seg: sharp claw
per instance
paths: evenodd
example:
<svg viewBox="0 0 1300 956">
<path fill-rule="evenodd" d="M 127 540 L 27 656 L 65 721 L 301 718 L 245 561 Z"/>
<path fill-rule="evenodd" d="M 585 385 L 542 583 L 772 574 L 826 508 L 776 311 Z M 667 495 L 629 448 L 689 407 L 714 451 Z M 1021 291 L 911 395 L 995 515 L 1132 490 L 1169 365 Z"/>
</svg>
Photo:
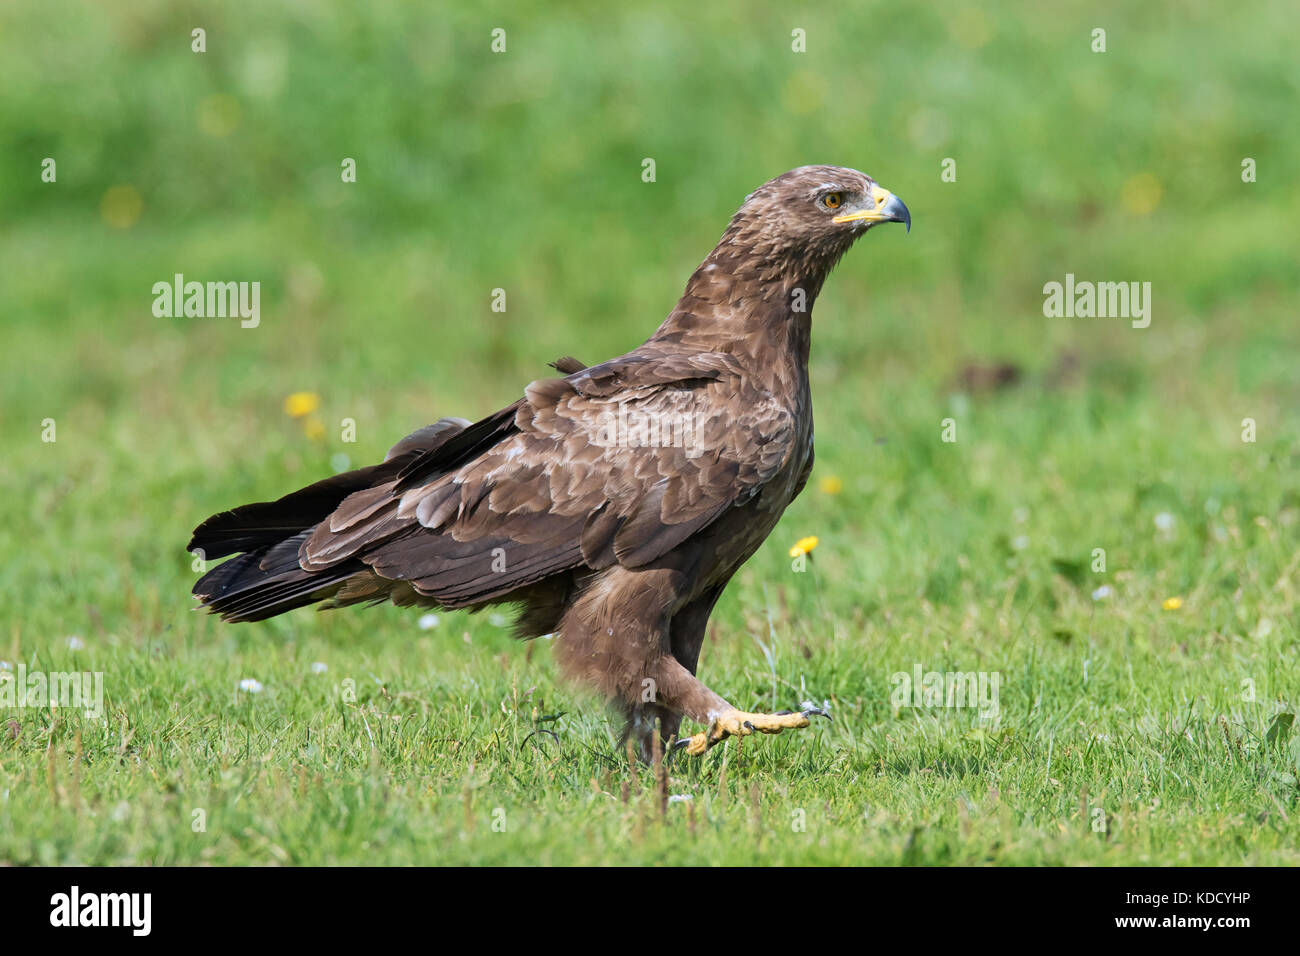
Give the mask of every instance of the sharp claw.
<svg viewBox="0 0 1300 956">
<path fill-rule="evenodd" d="M 829 713 L 823 710 L 815 708 L 811 708 L 802 712 L 803 716 L 808 717 L 816 715 L 824 717 L 829 720 L 834 720 Z"/>
<path fill-rule="evenodd" d="M 665 767 L 671 767 L 678 751 L 681 750 L 686 742 L 680 739 L 675 739 L 668 745 L 664 754 L 664 763 Z"/>
<path fill-rule="evenodd" d="M 743 726 L 748 729 L 752 734 L 755 730 L 753 723 L 749 721 L 744 721 Z"/>
<path fill-rule="evenodd" d="M 691 744 L 691 737 L 687 737 L 676 740 L 670 745 L 670 754 L 685 748 Z"/>
</svg>

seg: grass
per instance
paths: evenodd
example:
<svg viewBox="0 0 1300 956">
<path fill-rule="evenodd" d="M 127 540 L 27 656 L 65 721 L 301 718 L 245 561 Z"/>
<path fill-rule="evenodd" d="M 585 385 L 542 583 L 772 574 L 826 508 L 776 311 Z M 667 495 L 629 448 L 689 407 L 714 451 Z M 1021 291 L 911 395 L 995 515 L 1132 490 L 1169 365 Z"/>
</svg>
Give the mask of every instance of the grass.
<svg viewBox="0 0 1300 956">
<path fill-rule="evenodd" d="M 1210 4 L 989 12 L 963 4 L 803 16 L 777 5 L 637 11 L 517 5 L 421 16 L 396 3 L 347 8 L 137 5 L 130 14 L 59 2 L 13 4 L 0 13 L 0 214 L 2 514 L 0 660 L 35 671 L 103 671 L 105 719 L 49 708 L 0 708 L 0 861 L 22 863 L 552 863 L 1297 864 L 1300 743 L 1287 724 L 1300 688 L 1300 504 L 1295 244 L 1299 142 L 1287 3 L 1246 3 L 1226 22 Z M 217 509 L 281 494 L 345 464 L 375 461 L 397 437 L 441 415 L 485 415 L 565 353 L 593 361 L 631 349 L 653 330 L 746 191 L 781 170 L 820 160 L 860 166 L 908 201 L 913 233 L 877 230 L 848 255 L 817 304 L 812 364 L 819 456 L 810 486 L 721 600 L 701 662 L 705 683 L 750 710 L 828 700 L 835 721 L 674 761 L 662 781 L 617 753 L 618 726 L 588 694 L 560 682 L 545 642 L 517 645 L 494 617 L 358 609 L 228 627 L 190 609 L 189 528 Z M 1153 283 L 1153 324 L 1042 317 L 1042 287 L 1065 275 Z M 262 323 L 153 317 L 151 286 L 173 276 L 262 281 Z M 893 675 L 916 669 L 998 675 L 1000 718 L 992 725 L 966 707 L 895 707 Z M 285 395 L 317 391 L 324 434 L 314 437 L 281 410 Z M 961 370 L 1001 361 L 1021 370 L 1011 387 L 970 387 Z M 102 204 L 109 188 L 127 185 L 141 198 L 138 216 Z M 821 542 L 801 573 L 786 550 L 809 533 Z M 190 53 L 190 29 L 207 23 L 208 53 Z M 358 183 L 338 181 L 343 156 L 358 158 Z M 494 26 L 508 29 L 508 53 L 487 51 Z M 792 27 L 808 30 L 808 53 L 788 52 Z M 44 156 L 58 159 L 58 183 L 38 181 Z M 1097 25 L 1108 28 L 1108 53 L 1088 49 Z M 940 181 L 942 158 L 957 158 L 958 182 Z M 508 312 L 489 311 L 494 288 L 508 290 Z M 1258 182 L 1240 180 L 1245 156 L 1258 160 Z M 657 182 L 640 181 L 645 156 L 657 159 Z"/>
</svg>

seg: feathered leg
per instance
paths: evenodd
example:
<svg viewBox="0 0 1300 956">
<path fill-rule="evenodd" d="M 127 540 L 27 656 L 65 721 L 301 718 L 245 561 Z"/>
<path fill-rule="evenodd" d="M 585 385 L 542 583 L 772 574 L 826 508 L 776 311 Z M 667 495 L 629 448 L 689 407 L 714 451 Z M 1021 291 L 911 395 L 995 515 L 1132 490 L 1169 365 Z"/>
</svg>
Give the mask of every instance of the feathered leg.
<svg viewBox="0 0 1300 956">
<path fill-rule="evenodd" d="M 807 726 L 812 712 L 769 715 L 740 712 L 693 675 L 708 618 L 721 587 L 673 612 L 676 594 L 686 581 L 680 572 L 665 568 L 634 570 L 617 567 L 607 570 L 577 598 L 562 619 L 556 647 L 562 667 L 570 677 L 595 687 L 610 699 L 621 703 L 630 721 L 623 738 L 633 737 L 643 760 L 650 759 L 656 718 L 662 721 L 661 732 L 665 738 L 676 732 L 683 715 L 707 726 L 708 730 L 678 743 L 693 755 L 732 735 L 744 736 L 754 732 L 777 733 L 784 729 Z"/>
</svg>

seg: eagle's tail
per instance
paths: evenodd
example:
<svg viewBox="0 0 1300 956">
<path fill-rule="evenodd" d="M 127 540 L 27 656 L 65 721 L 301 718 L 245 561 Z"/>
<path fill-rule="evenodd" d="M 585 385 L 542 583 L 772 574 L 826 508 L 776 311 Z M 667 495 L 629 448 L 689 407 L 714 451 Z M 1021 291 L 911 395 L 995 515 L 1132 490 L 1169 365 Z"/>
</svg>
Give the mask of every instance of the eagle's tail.
<svg viewBox="0 0 1300 956">
<path fill-rule="evenodd" d="M 212 612 L 231 622 L 258 621 L 331 597 L 339 591 L 348 578 L 368 568 L 356 558 L 314 573 L 303 569 L 298 560 L 299 548 L 319 523 L 327 518 L 349 495 L 393 478 L 420 455 L 433 451 L 470 424 L 465 420 L 448 418 L 416 431 L 393 447 L 383 463 L 329 477 L 274 501 L 249 504 L 210 517 L 196 528 L 187 550 L 206 560 L 237 554 L 206 573 L 193 587 L 193 594 Z"/>
<path fill-rule="evenodd" d="M 331 597 L 338 592 L 348 577 L 366 569 L 360 562 L 349 562 L 322 572 L 307 572 L 297 564 L 297 546 L 310 533 L 308 529 L 267 551 L 249 552 L 223 563 L 206 574 L 196 583 L 193 592 L 203 605 L 229 622 L 247 622 L 263 620 Z M 292 550 L 292 557 L 276 560 L 276 553 L 286 548 Z"/>
<path fill-rule="evenodd" d="M 298 560 L 299 547 L 320 521 L 324 520 L 351 492 L 371 486 L 374 467 L 332 477 L 274 502 L 258 502 L 215 515 L 196 528 L 188 549 L 205 560 L 242 552 L 207 572 L 193 587 L 193 594 L 212 611 L 228 621 L 257 621 L 322 600 L 338 590 L 345 578 L 365 568 L 358 562 L 347 562 L 322 572 L 303 571 Z"/>
</svg>

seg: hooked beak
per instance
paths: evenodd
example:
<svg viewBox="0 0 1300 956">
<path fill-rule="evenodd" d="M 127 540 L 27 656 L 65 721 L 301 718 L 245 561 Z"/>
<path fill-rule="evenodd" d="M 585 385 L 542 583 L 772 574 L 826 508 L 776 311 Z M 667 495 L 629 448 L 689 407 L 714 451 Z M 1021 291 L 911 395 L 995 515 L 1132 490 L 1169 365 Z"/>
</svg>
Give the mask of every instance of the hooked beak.
<svg viewBox="0 0 1300 956">
<path fill-rule="evenodd" d="M 860 210 L 833 217 L 832 222 L 837 224 L 860 221 L 869 223 L 886 222 L 901 222 L 905 224 L 906 231 L 910 233 L 910 214 L 906 206 L 897 196 L 877 185 L 872 186 L 872 198 L 875 204 L 874 208 Z"/>
</svg>

